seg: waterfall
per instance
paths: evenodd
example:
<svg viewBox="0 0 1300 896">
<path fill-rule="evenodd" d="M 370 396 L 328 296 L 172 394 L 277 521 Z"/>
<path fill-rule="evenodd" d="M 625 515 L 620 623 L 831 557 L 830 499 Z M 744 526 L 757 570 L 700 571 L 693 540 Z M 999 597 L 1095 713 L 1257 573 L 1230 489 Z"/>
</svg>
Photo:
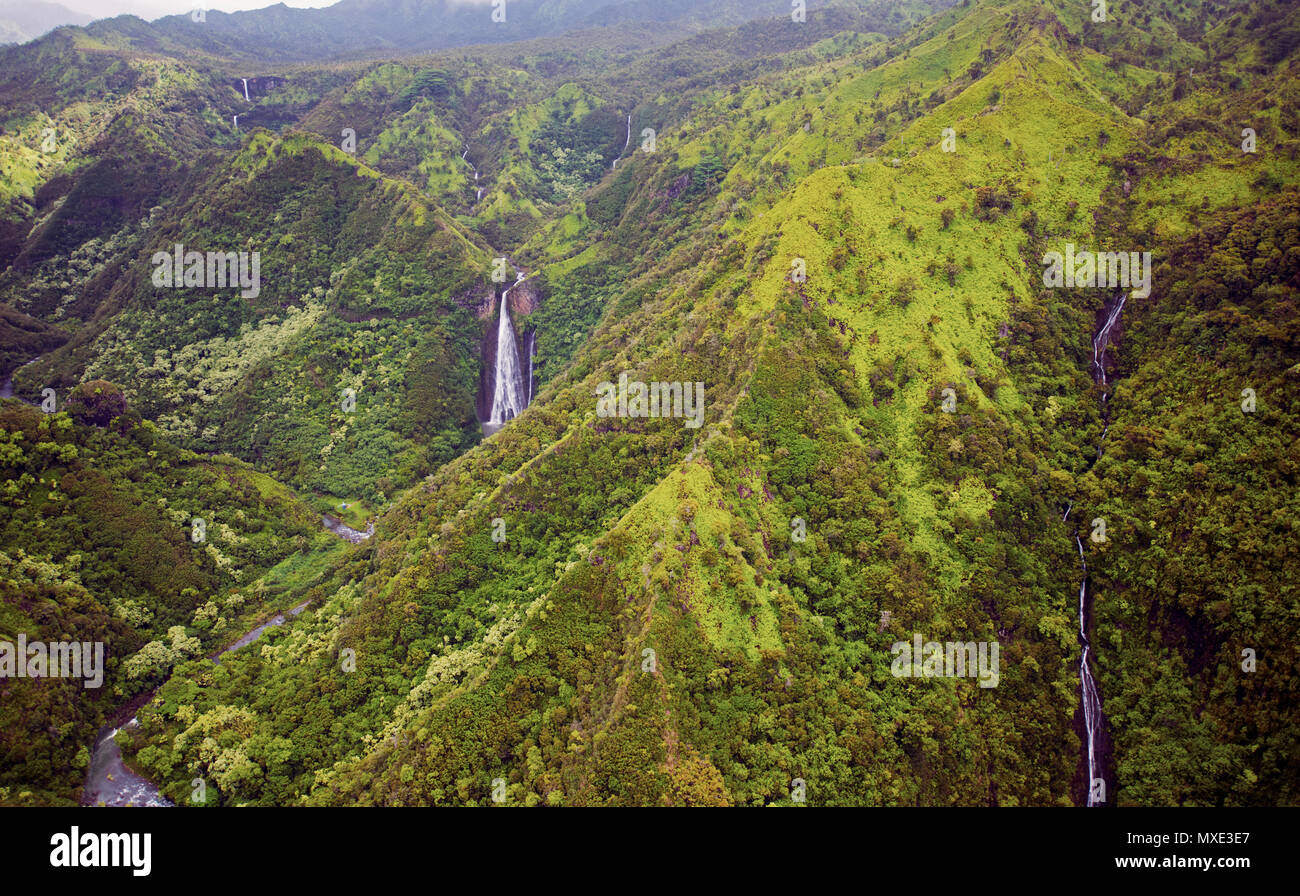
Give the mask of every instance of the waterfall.
<svg viewBox="0 0 1300 896">
<path fill-rule="evenodd" d="M 238 129 L 238 115 L 234 115 L 233 118 L 234 127 L 237 131 Z"/>
<path fill-rule="evenodd" d="M 627 119 L 627 136 L 624 149 L 620 155 L 620 157 L 615 159 L 613 162 L 611 170 L 616 170 L 617 163 L 623 155 L 625 155 L 630 145 L 632 117 L 631 113 L 629 113 Z"/>
<path fill-rule="evenodd" d="M 505 290 L 501 298 L 496 355 L 493 402 L 489 423 L 497 427 L 519 415 L 527 405 L 528 399 L 523 395 L 518 352 L 508 309 L 508 297 L 514 286 Z M 524 280 L 526 275 L 519 273 L 515 286 Z"/>
<path fill-rule="evenodd" d="M 476 185 L 480 178 L 480 175 L 478 170 L 472 162 L 468 160 L 467 156 L 469 151 L 468 147 L 466 147 L 462 156 L 462 160 L 469 164 L 474 174 L 474 180 Z M 476 202 L 481 201 L 484 192 L 482 188 L 478 188 L 476 191 Z"/>
<path fill-rule="evenodd" d="M 1087 566 L 1081 539 L 1076 531 L 1075 537 L 1083 571 L 1079 594 L 1079 636 L 1082 648 L 1079 670 L 1087 747 L 1087 807 L 1097 805 L 1092 783 L 1101 777 L 1097 753 L 1097 742 L 1102 716 L 1101 700 L 1097 686 L 1089 666 L 1090 643 L 1086 634 L 1087 592 Z"/>
<path fill-rule="evenodd" d="M 1102 386 L 1107 386 L 1107 378 L 1105 368 L 1105 360 L 1106 350 L 1109 345 L 1110 335 L 1122 312 L 1127 298 L 1127 294 L 1121 294 L 1118 302 L 1110 313 L 1105 323 L 1093 339 L 1093 361 L 1094 375 Z M 1102 400 L 1106 400 L 1108 393 L 1104 393 Z"/>
<path fill-rule="evenodd" d="M 1104 724 L 1103 708 L 1098 686 L 1090 668 L 1091 645 L 1087 635 L 1089 573 L 1082 541 L 1076 525 L 1074 536 L 1081 563 L 1081 582 L 1078 594 L 1079 641 L 1082 649 L 1079 667 L 1080 691 L 1086 741 L 1086 806 L 1090 807 L 1102 804 L 1105 800 L 1097 800 L 1092 783 L 1102 778 L 1104 772 L 1099 754 L 1099 740 Z M 1118 324 L 1128 296 L 1122 293 L 1112 307 L 1106 313 L 1106 319 L 1092 340 L 1093 353 L 1090 370 L 1095 382 L 1103 386 L 1101 401 L 1104 426 L 1097 448 L 1097 455 L 1087 467 L 1090 471 L 1102 457 L 1110 421 L 1107 406 L 1109 392 L 1106 368 L 1107 354 L 1114 328 Z M 1073 506 L 1071 501 L 1062 519 L 1067 522 Z"/>
<path fill-rule="evenodd" d="M 241 78 L 243 85 L 244 93 L 246 101 L 251 102 L 248 90 L 248 82 L 246 78 Z"/>
</svg>

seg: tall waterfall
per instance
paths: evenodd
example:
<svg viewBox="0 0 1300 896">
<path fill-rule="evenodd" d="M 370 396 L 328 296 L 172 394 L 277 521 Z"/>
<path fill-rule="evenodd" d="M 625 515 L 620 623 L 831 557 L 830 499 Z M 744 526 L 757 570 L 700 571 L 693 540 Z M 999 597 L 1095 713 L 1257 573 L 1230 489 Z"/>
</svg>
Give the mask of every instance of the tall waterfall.
<svg viewBox="0 0 1300 896">
<path fill-rule="evenodd" d="M 248 82 L 246 78 L 240 78 L 243 83 L 243 87 L 246 101 L 251 102 L 248 89 Z"/>
<path fill-rule="evenodd" d="M 1074 537 L 1079 555 L 1082 579 L 1078 594 L 1079 641 L 1082 649 L 1079 666 L 1080 692 L 1084 725 L 1086 769 L 1086 807 L 1104 805 L 1106 801 L 1094 788 L 1094 783 L 1101 781 L 1104 787 L 1104 771 L 1101 753 L 1101 739 L 1105 723 L 1102 699 L 1089 663 L 1093 652 L 1087 633 L 1087 624 L 1091 602 L 1088 588 L 1090 575 L 1082 541 L 1076 524 Z M 1105 320 L 1092 340 L 1093 354 L 1090 371 L 1095 382 L 1104 387 L 1101 397 L 1103 428 L 1095 457 L 1088 465 L 1089 471 L 1102 459 L 1110 422 L 1108 402 L 1110 391 L 1106 368 L 1108 351 L 1115 328 L 1119 322 L 1128 296 L 1121 293 L 1106 310 Z M 1063 521 L 1068 522 L 1072 503 L 1066 509 Z"/>
<path fill-rule="evenodd" d="M 492 408 L 489 423 L 494 426 L 498 426 L 519 415 L 527 405 L 529 399 L 524 394 L 517 347 L 508 310 L 508 297 L 513 288 L 525 279 L 525 274 L 519 273 L 515 285 L 505 290 L 502 296 L 499 318 Z"/>
<path fill-rule="evenodd" d="M 1120 294 L 1117 302 L 1110 311 L 1105 323 L 1093 339 L 1093 369 L 1095 378 L 1102 386 L 1107 386 L 1108 382 L 1105 369 L 1106 353 L 1110 343 L 1111 334 L 1121 315 L 1127 298 L 1127 294 Z M 1109 389 L 1102 396 L 1103 403 L 1109 398 Z"/>
<path fill-rule="evenodd" d="M 617 163 L 623 155 L 625 155 L 630 144 L 631 134 L 632 116 L 629 112 L 627 119 L 627 136 L 624 149 L 619 158 L 617 158 L 613 161 L 611 170 L 616 170 Z"/>
</svg>

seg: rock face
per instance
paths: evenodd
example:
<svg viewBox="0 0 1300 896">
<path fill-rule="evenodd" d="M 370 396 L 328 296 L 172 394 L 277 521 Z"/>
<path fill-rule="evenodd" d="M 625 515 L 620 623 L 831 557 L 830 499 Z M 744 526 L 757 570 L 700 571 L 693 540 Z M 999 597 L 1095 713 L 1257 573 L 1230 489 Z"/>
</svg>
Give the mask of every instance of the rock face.
<svg viewBox="0 0 1300 896">
<path fill-rule="evenodd" d="M 247 87 L 250 101 L 256 102 L 257 99 L 281 87 L 284 82 L 284 78 L 269 76 L 252 76 L 247 78 Z M 244 89 L 244 79 L 234 77 L 230 82 L 236 91 L 243 93 Z"/>
<path fill-rule="evenodd" d="M 689 174 L 683 174 L 670 185 L 667 190 L 667 195 L 668 199 L 673 200 L 677 199 L 690 185 L 690 178 Z"/>
<path fill-rule="evenodd" d="M 527 280 L 511 288 L 509 297 L 510 307 L 511 316 L 530 315 L 539 309 L 542 299 L 542 294 L 536 277 Z"/>
<path fill-rule="evenodd" d="M 453 300 L 458 307 L 473 311 L 480 320 L 495 320 L 495 314 L 497 294 L 490 286 L 477 286 L 455 296 Z"/>
</svg>

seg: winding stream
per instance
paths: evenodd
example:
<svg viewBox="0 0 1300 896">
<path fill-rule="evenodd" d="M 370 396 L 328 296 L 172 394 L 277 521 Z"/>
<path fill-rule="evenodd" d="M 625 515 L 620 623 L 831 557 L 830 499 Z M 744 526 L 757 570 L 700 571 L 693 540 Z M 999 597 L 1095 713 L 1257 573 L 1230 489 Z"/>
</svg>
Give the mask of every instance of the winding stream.
<svg viewBox="0 0 1300 896">
<path fill-rule="evenodd" d="M 0 399 L 10 399 L 14 398 L 14 387 L 13 380 L 18 371 L 35 363 L 39 360 L 41 356 L 37 356 L 14 370 L 4 381 L 0 386 Z M 20 401 L 35 406 L 32 402 L 29 402 L 25 399 L 19 398 Z"/>
<path fill-rule="evenodd" d="M 324 515 L 321 520 L 324 528 L 343 539 L 353 544 L 357 544 L 370 538 L 374 532 L 374 523 L 372 519 L 365 532 L 356 530 L 348 526 L 335 517 L 328 515 Z"/>
<path fill-rule="evenodd" d="M 120 726 L 106 725 L 96 733 L 81 799 L 82 806 L 104 806 L 167 807 L 175 805 L 163 796 L 153 783 L 131 771 L 126 765 L 115 739 L 117 732 L 139 726 L 135 716 Z M 349 527 L 336 517 L 325 515 L 321 518 L 323 528 L 353 544 L 361 543 L 373 536 L 375 525 L 373 519 L 364 532 Z M 286 613 L 277 615 L 254 628 L 227 647 L 209 657 L 218 662 L 220 656 L 242 648 L 255 641 L 269 628 L 281 625 L 286 621 Z M 14 399 L 13 379 L 17 371 L 39 360 L 38 356 L 15 370 L 0 385 L 0 399 Z M 295 617 L 307 607 L 306 602 L 287 611 L 287 616 Z M 144 696 L 142 703 L 152 698 L 151 693 Z"/>
<path fill-rule="evenodd" d="M 120 730 L 137 726 L 139 721 L 134 717 L 121 728 L 106 726 L 97 733 L 81 801 L 82 806 L 100 806 L 169 807 L 175 805 L 165 798 L 151 782 L 131 771 L 126 765 L 114 737 Z"/>
<path fill-rule="evenodd" d="M 138 718 L 133 717 L 121 727 L 105 726 L 96 735 L 81 800 L 82 806 L 131 807 L 169 807 L 174 806 L 153 783 L 130 770 L 126 765 L 114 736 L 120 731 L 138 726 Z M 279 614 L 249 631 L 227 647 L 209 657 L 220 664 L 220 657 L 244 647 L 259 639 L 267 629 L 284 624 L 286 617 L 296 617 L 307 607 L 309 602 L 304 602 L 283 614 Z M 322 520 L 326 529 L 354 544 L 367 539 L 374 533 L 373 520 L 364 533 L 348 527 L 335 518 L 326 515 Z M 145 703 L 152 698 L 152 693 L 143 698 Z"/>
</svg>

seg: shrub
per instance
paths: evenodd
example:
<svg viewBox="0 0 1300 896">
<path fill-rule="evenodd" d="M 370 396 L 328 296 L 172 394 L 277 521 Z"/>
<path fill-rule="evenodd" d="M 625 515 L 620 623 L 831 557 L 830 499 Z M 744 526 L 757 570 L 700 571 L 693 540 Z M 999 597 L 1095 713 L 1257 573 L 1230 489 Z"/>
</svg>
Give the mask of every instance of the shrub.
<svg viewBox="0 0 1300 896">
<path fill-rule="evenodd" d="M 116 417 L 126 413 L 128 403 L 119 387 L 105 380 L 92 380 L 80 384 L 74 388 L 67 402 L 67 409 L 75 421 L 84 425 L 91 425 L 105 427 Z"/>
</svg>

